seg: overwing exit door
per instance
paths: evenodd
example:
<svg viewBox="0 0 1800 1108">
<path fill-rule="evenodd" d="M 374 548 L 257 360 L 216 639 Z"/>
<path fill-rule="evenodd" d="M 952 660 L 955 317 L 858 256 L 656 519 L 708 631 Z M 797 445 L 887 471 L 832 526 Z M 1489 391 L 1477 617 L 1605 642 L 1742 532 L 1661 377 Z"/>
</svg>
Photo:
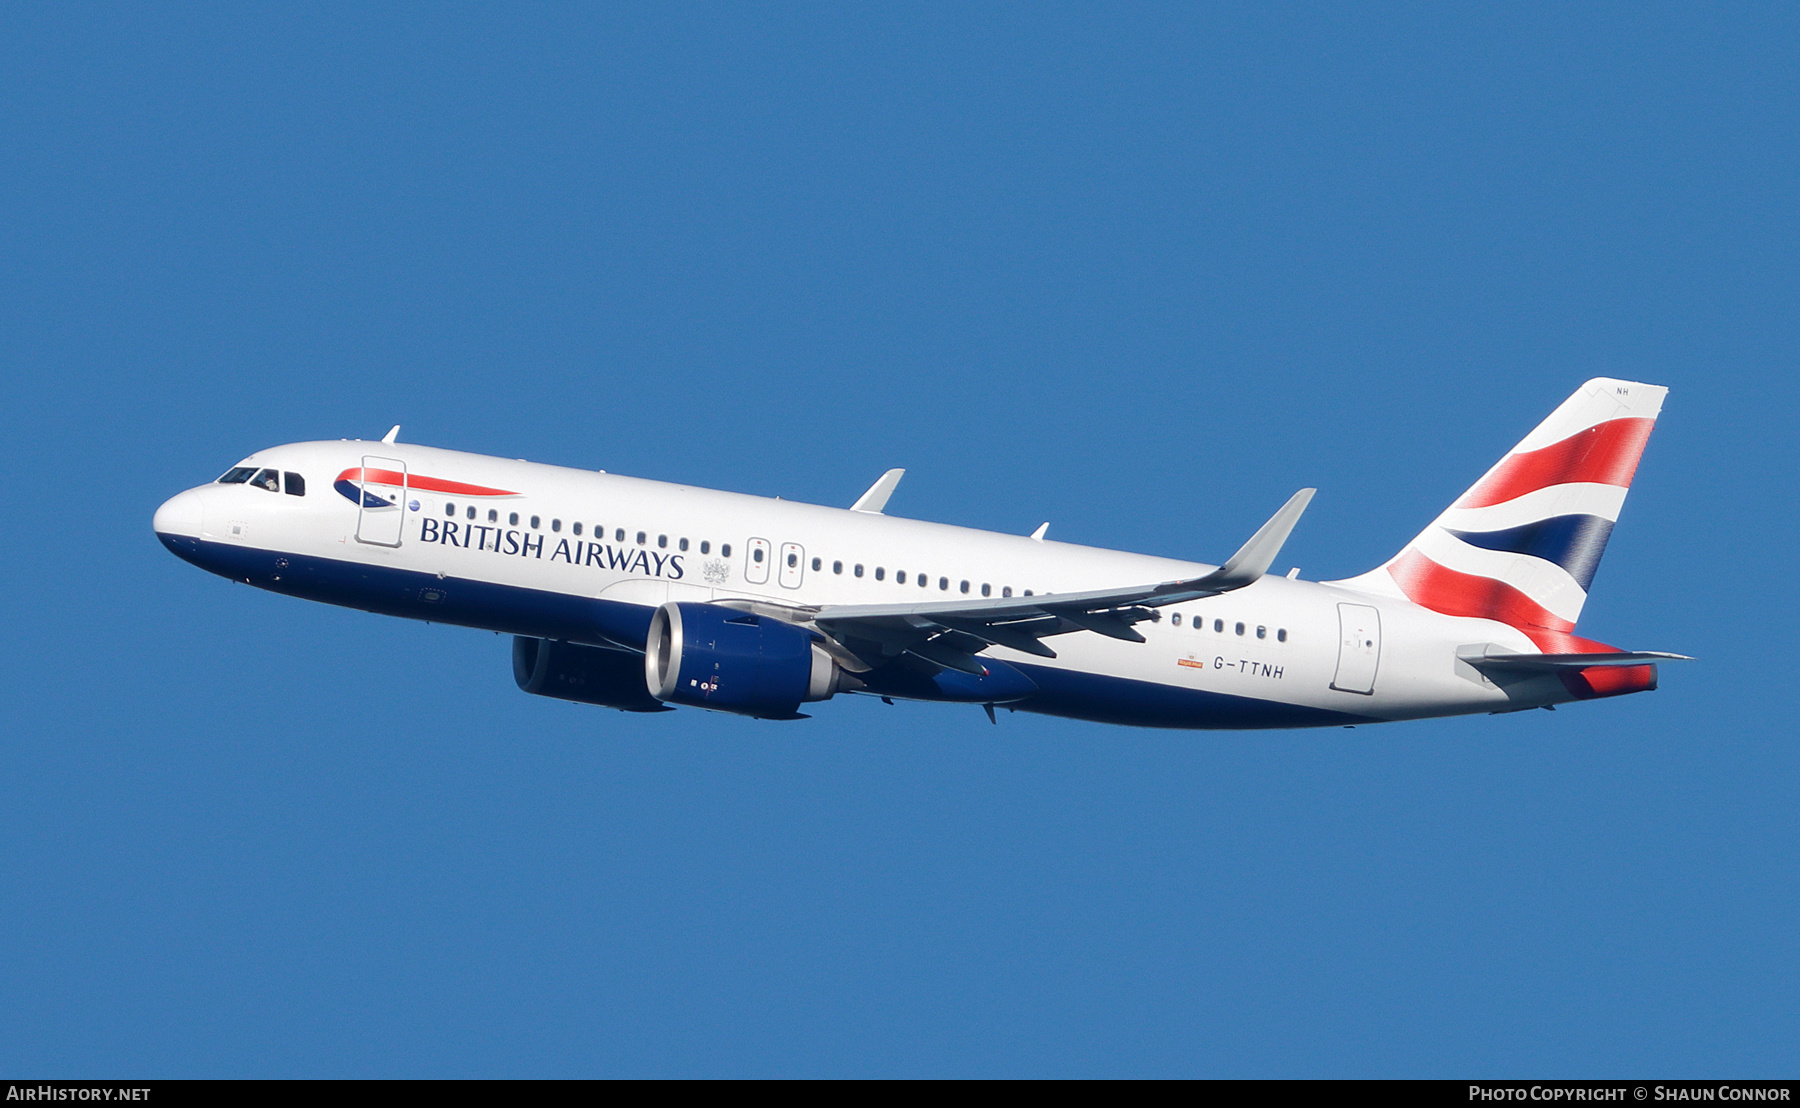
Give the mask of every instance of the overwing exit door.
<svg viewBox="0 0 1800 1108">
<path fill-rule="evenodd" d="M 1367 695 L 1372 694 L 1380 656 L 1381 638 L 1379 612 L 1375 607 L 1340 602 L 1340 649 L 1337 668 L 1331 687 L 1336 690 Z"/>
<path fill-rule="evenodd" d="M 762 584 L 767 582 L 772 558 L 772 553 L 769 541 L 761 538 L 750 538 L 747 543 L 744 579 L 749 584 Z"/>
<path fill-rule="evenodd" d="M 804 568 L 804 549 L 797 543 L 784 543 L 781 547 L 779 578 L 781 586 L 790 589 L 799 587 L 803 580 Z"/>
<path fill-rule="evenodd" d="M 369 456 L 364 456 L 359 483 L 361 488 L 356 539 L 362 543 L 396 548 L 400 546 L 409 484 L 406 464 L 402 460 Z"/>
</svg>

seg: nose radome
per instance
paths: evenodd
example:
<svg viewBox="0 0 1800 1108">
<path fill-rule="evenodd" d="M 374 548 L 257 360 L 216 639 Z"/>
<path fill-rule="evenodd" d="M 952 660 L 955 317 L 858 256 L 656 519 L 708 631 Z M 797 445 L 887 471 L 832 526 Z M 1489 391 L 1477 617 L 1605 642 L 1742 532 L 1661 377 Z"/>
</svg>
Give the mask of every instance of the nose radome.
<svg viewBox="0 0 1800 1108">
<path fill-rule="evenodd" d="M 202 498 L 197 491 L 190 489 L 174 496 L 159 507 L 153 516 L 153 528 L 156 534 L 183 537 L 200 537 L 202 529 Z"/>
</svg>

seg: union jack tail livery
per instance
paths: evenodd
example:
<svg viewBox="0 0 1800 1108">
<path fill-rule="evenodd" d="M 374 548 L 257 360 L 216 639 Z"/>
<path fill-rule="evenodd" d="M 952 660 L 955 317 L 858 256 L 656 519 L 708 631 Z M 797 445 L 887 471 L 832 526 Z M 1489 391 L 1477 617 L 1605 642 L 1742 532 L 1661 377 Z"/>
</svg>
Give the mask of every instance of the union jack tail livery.
<svg viewBox="0 0 1800 1108">
<path fill-rule="evenodd" d="M 1346 583 L 1391 594 L 1395 590 L 1418 605 L 1446 615 L 1492 619 L 1522 632 L 1546 654 L 1611 653 L 1613 648 L 1572 635 L 1600 560 L 1667 391 L 1665 387 L 1599 377 L 1584 384 L 1382 568 Z M 1611 686 L 1655 679 L 1649 666 L 1605 672 L 1587 671 L 1598 695 L 1637 689 Z"/>
</svg>

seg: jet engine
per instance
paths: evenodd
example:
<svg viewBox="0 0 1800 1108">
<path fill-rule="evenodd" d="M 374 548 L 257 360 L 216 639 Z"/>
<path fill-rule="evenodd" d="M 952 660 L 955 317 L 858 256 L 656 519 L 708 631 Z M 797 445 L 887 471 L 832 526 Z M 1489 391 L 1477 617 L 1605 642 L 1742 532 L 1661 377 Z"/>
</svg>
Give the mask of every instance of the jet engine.
<svg viewBox="0 0 1800 1108">
<path fill-rule="evenodd" d="M 513 672 L 519 688 L 528 693 L 637 712 L 654 712 L 671 710 L 648 694 L 644 686 L 642 663 L 635 653 L 527 637 L 513 638 Z"/>
<path fill-rule="evenodd" d="M 650 694 L 658 700 L 765 718 L 793 719 L 801 702 L 821 700 L 858 686 L 805 630 L 780 620 L 714 604 L 671 602 L 660 607 L 652 618 L 645 651 L 644 678 Z"/>
</svg>

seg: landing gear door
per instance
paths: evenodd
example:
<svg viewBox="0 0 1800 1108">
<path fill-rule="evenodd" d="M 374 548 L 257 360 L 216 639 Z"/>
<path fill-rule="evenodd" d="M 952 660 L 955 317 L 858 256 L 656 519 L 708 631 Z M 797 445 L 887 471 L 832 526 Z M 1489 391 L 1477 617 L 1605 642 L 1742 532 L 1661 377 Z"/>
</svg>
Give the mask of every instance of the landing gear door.
<svg viewBox="0 0 1800 1108">
<path fill-rule="evenodd" d="M 1380 657 L 1381 637 L 1379 613 L 1375 607 L 1340 602 L 1338 606 L 1340 621 L 1340 648 L 1337 669 L 1330 688 L 1340 691 L 1368 695 L 1372 694 Z"/>
<path fill-rule="evenodd" d="M 366 544 L 395 548 L 400 546 L 409 485 L 406 464 L 402 460 L 365 455 L 359 483 L 361 490 L 356 540 Z"/>
</svg>

